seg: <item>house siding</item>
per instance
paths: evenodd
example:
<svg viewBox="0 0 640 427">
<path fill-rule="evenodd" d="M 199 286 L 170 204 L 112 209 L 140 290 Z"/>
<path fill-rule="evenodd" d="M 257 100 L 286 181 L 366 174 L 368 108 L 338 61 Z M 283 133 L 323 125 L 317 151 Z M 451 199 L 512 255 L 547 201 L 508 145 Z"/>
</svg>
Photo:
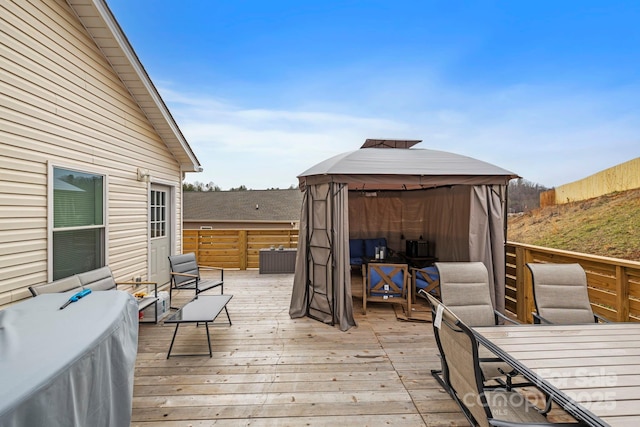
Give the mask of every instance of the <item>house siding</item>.
<svg viewBox="0 0 640 427">
<path fill-rule="evenodd" d="M 108 263 L 117 279 L 130 279 L 135 276 L 147 277 L 148 249 L 147 225 L 149 184 L 137 181 L 137 168 L 149 169 L 153 181 L 176 186 L 176 240 L 174 250 L 179 252 L 181 231 L 181 188 L 182 174 L 180 166 L 68 5 L 63 1 L 48 0 L 41 2 L 0 2 L 0 54 L 3 58 L 3 71 L 0 75 L 0 306 L 28 297 L 28 286 L 48 281 L 48 203 L 48 176 L 51 165 L 104 174 L 108 177 L 107 199 Z"/>
</svg>

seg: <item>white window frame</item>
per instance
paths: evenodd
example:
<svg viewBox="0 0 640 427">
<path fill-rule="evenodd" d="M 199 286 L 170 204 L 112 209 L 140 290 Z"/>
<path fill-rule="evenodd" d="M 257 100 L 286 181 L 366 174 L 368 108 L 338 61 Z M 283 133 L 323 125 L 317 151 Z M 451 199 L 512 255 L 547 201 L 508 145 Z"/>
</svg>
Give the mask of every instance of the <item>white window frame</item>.
<svg viewBox="0 0 640 427">
<path fill-rule="evenodd" d="M 48 162 L 47 189 L 47 282 L 53 281 L 53 237 L 54 231 L 60 231 L 54 229 L 54 169 L 63 169 L 87 174 L 100 175 L 103 177 L 103 226 L 66 227 L 65 229 L 70 231 L 74 230 L 95 229 L 104 229 L 104 261 L 105 265 L 109 265 L 109 218 L 108 214 L 109 210 L 108 203 L 109 175 L 106 170 L 96 167 L 89 168 L 85 165 L 71 164 Z"/>
</svg>

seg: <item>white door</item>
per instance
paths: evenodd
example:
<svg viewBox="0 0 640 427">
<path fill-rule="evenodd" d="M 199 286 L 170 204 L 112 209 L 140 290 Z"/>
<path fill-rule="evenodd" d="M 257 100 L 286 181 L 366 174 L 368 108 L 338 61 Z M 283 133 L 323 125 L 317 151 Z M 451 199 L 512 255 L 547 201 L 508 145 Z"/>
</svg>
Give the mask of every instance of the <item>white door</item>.
<svg viewBox="0 0 640 427">
<path fill-rule="evenodd" d="M 173 226 L 173 217 L 170 203 L 171 197 L 171 191 L 170 187 L 156 185 L 152 185 L 150 196 L 150 211 L 149 215 L 150 227 L 150 258 L 149 262 L 150 268 L 150 281 L 157 282 L 159 286 L 170 281 L 170 272 L 168 258 L 170 251 Z"/>
</svg>

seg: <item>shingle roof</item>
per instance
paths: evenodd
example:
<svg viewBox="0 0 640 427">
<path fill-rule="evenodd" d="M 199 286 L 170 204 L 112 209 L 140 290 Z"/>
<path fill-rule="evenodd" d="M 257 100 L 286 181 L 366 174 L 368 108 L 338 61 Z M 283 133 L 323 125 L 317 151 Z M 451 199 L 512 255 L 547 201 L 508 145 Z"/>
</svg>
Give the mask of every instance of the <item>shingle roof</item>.
<svg viewBox="0 0 640 427">
<path fill-rule="evenodd" d="M 183 192 L 183 221 L 299 221 L 303 195 L 299 189 L 288 189 L 286 190 L 257 190 L 235 191 L 189 192 Z"/>
</svg>

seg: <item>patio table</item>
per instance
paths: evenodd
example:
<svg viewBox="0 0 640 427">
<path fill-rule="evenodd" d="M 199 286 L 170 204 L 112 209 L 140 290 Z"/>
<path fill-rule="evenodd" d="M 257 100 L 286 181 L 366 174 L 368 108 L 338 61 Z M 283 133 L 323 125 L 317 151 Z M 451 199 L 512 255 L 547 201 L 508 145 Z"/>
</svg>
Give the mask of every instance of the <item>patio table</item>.
<svg viewBox="0 0 640 427">
<path fill-rule="evenodd" d="M 167 360 L 170 357 L 178 330 L 179 326 L 184 323 L 204 323 L 208 342 L 209 357 L 212 357 L 212 352 L 210 335 L 209 330 L 209 323 L 213 322 L 224 309 L 230 326 L 232 323 L 226 305 L 231 299 L 233 295 L 199 295 L 195 299 L 188 303 L 164 321 L 165 324 L 172 323 L 176 324 L 172 340 L 167 355 Z M 196 354 L 178 354 L 181 356 L 198 356 L 203 354 L 198 353 Z"/>
<path fill-rule="evenodd" d="M 138 305 L 132 295 L 122 291 L 112 290 L 93 292 L 61 309 L 60 308 L 75 292 L 44 294 L 18 303 L 0 311 L 0 427 L 31 426 L 109 426 L 118 427 L 130 424 L 132 407 L 134 366 L 137 353 L 138 323 Z"/>
<path fill-rule="evenodd" d="M 478 341 L 515 368 L 525 377 L 551 396 L 553 400 L 570 414 L 592 426 L 640 426 L 640 323 L 620 323 L 576 325 L 532 325 L 477 327 L 473 329 Z"/>
</svg>

